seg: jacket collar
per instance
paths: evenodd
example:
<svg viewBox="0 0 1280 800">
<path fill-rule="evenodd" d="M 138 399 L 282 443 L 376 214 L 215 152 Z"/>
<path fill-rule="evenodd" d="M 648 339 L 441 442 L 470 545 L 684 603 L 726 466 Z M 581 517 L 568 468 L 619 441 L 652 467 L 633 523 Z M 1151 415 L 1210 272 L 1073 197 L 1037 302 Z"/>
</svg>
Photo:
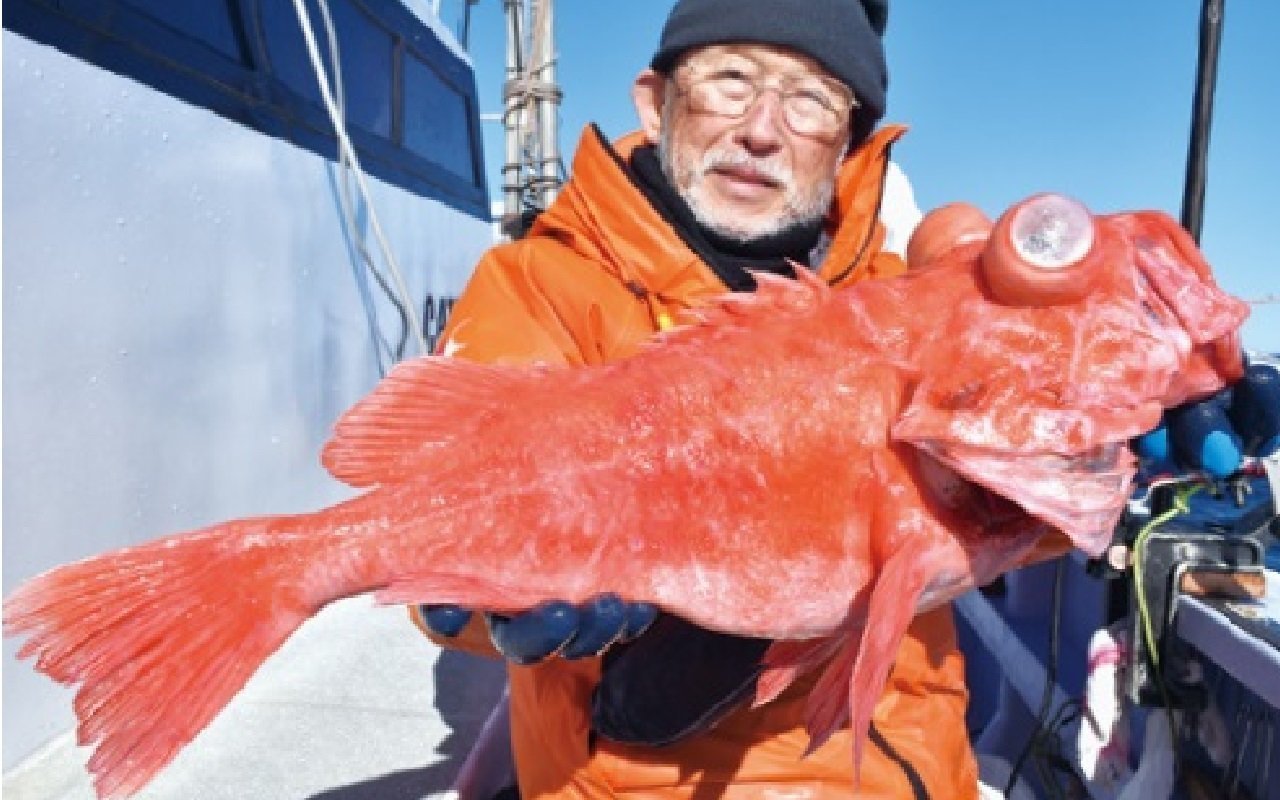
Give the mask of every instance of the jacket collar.
<svg viewBox="0 0 1280 800">
<path fill-rule="evenodd" d="M 614 273 L 635 292 L 677 297 L 723 291 L 723 285 L 636 187 L 624 166 L 634 149 L 646 141 L 640 132 L 630 133 L 611 145 L 594 124 L 585 130 L 577 148 L 570 178 L 551 207 L 539 217 L 529 235 L 553 237 Z M 836 197 L 827 226 L 831 243 L 816 272 L 832 285 L 841 285 L 862 277 L 883 241 L 883 228 L 877 220 L 891 145 L 903 135 L 906 127 L 892 126 L 878 131 L 844 160 L 837 178 Z"/>
</svg>

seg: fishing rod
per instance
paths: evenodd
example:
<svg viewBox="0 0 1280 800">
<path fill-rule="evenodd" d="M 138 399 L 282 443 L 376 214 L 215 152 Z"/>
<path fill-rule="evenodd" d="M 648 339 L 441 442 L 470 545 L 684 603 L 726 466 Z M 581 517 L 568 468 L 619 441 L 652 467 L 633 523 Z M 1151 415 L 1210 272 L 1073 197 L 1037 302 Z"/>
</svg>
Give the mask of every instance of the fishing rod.
<svg viewBox="0 0 1280 800">
<path fill-rule="evenodd" d="M 1225 0 L 1204 0 L 1202 7 L 1196 85 L 1193 106 L 1193 115 L 1181 218 L 1181 222 L 1196 242 L 1200 243 L 1207 176 L 1207 161 L 1223 21 Z"/>
</svg>

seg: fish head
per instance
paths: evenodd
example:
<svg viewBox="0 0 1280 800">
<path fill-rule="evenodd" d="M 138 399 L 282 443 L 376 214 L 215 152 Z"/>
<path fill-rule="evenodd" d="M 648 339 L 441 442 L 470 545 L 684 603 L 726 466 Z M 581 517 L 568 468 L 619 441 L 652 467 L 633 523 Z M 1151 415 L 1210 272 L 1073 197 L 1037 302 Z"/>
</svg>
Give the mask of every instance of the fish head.
<svg viewBox="0 0 1280 800">
<path fill-rule="evenodd" d="M 1206 397 L 1243 376 L 1244 364 L 1240 327 L 1249 314 L 1249 305 L 1220 289 L 1214 280 L 1211 269 L 1192 237 L 1174 220 L 1163 212 L 1148 211 L 1111 215 L 1105 223 L 1116 227 L 1132 247 L 1132 261 L 1136 272 L 1134 287 L 1140 303 L 1172 336 L 1179 328 L 1190 339 L 1190 348 L 1180 369 L 1172 376 L 1162 404 L 1171 407 Z"/>
<path fill-rule="evenodd" d="M 892 431 L 894 439 L 911 443 L 957 473 L 1065 532 L 1076 546 L 1095 555 L 1105 547 L 1129 495 L 1136 464 L 1127 442 L 1156 426 L 1163 410 L 1220 390 L 1241 376 L 1243 364 L 1238 331 L 1249 308 L 1217 287 L 1207 263 L 1177 223 L 1157 211 L 1095 216 L 1073 200 L 1057 195 L 1038 195 L 1014 207 L 996 222 L 983 244 L 975 246 L 971 227 L 957 246 L 931 245 L 932 256 L 912 282 L 913 293 L 938 292 L 927 307 L 946 310 L 922 321 L 914 363 L 918 379 Z"/>
</svg>

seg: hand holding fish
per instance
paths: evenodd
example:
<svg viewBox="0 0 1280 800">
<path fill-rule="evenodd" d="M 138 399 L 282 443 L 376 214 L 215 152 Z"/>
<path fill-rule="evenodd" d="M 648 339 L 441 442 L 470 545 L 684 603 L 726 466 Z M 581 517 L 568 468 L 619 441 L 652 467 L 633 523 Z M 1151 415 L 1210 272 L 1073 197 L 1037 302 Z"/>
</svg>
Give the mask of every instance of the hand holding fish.
<svg viewBox="0 0 1280 800">
<path fill-rule="evenodd" d="M 815 746 L 847 722 L 861 741 L 910 618 L 1018 565 L 1044 533 L 1057 529 L 1095 555 L 1109 542 L 1135 472 L 1127 441 L 1158 424 L 1162 411 L 1212 394 L 1241 377 L 1239 328 L 1248 307 L 1219 290 L 1192 240 L 1169 217 L 1151 211 L 1095 217 L 1067 198 L 1044 194 L 1018 204 L 995 225 L 954 206 L 926 217 L 912 243 L 910 273 L 834 291 L 803 269 L 797 281 L 762 276 L 757 293 L 730 297 L 702 310 L 702 322 L 664 334 L 630 360 L 590 368 L 496 367 L 431 356 L 401 365 L 339 422 L 322 458 L 332 473 L 365 493 L 316 513 L 231 521 L 56 568 L 19 587 L 4 603 L 6 631 L 29 636 L 21 652 L 58 682 L 81 685 L 75 700 L 80 742 L 97 746 L 89 763 L 100 797 L 124 797 L 138 790 L 205 726 L 293 631 L 328 602 L 369 591 L 387 603 L 452 604 L 511 617 L 553 599 L 577 606 L 609 593 L 723 633 L 773 640 L 755 700 L 765 703 L 803 670 L 826 664 L 809 700 L 807 725 Z"/>
<path fill-rule="evenodd" d="M 631 640 L 645 630 L 656 616 L 656 608 L 646 603 L 626 603 L 615 594 L 604 594 L 578 606 L 554 599 L 509 617 L 487 614 L 485 620 L 495 649 L 513 664 L 530 665 L 555 656 L 572 660 L 599 655 L 612 644 Z M 475 612 L 455 605 L 423 605 L 420 609 L 421 619 L 429 630 L 446 639 L 458 636 Z"/>
<path fill-rule="evenodd" d="M 1188 471 L 1202 471 L 1214 478 L 1226 478 L 1237 471 L 1247 457 L 1266 457 L 1280 451 L 1280 369 L 1263 357 L 1257 357 L 1246 365 L 1244 377 L 1232 387 L 1207 399 L 1169 410 L 1158 427 L 1138 439 L 1134 447 L 1154 471 L 1180 473 Z"/>
</svg>

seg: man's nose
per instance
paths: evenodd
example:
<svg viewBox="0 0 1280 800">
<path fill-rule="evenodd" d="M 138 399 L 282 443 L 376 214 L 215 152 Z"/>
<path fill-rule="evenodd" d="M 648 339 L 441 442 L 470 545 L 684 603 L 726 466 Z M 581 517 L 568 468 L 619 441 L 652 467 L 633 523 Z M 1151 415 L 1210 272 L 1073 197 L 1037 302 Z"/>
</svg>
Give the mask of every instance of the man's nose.
<svg viewBox="0 0 1280 800">
<path fill-rule="evenodd" d="M 776 88 L 768 87 L 762 89 L 744 115 L 737 128 L 737 139 L 752 152 L 770 152 L 777 149 L 781 144 L 785 122 L 783 118 L 782 96 Z"/>
</svg>

